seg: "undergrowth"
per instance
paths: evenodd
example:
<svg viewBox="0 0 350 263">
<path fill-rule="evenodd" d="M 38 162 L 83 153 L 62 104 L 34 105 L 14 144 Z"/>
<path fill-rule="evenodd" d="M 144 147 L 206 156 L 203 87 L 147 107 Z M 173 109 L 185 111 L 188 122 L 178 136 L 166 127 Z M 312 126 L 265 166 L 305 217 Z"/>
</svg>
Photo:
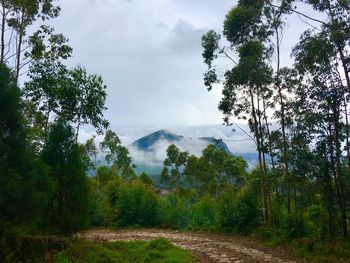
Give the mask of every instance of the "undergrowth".
<svg viewBox="0 0 350 263">
<path fill-rule="evenodd" d="M 160 238 L 152 241 L 135 241 L 129 242 L 121 241 L 115 242 L 95 243 L 85 240 L 70 240 L 66 242 L 66 247 L 63 251 L 57 252 L 53 255 L 50 255 L 45 262 L 66 263 L 82 263 L 86 262 L 93 263 L 168 263 L 189 263 L 193 262 L 193 259 L 189 252 L 174 246 L 168 240 Z"/>
</svg>

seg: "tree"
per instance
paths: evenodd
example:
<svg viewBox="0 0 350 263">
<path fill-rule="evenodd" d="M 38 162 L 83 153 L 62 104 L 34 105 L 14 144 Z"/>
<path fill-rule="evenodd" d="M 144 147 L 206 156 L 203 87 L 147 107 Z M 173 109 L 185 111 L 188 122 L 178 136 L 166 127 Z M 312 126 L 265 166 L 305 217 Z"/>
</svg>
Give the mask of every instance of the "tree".
<svg viewBox="0 0 350 263">
<path fill-rule="evenodd" d="M 198 157 L 191 155 L 188 159 L 184 168 L 184 173 L 186 176 L 186 181 L 197 190 L 200 195 L 204 195 L 209 193 L 217 197 L 221 193 L 230 188 L 245 186 L 247 162 L 241 157 L 237 157 L 227 153 L 224 150 L 213 145 L 209 145 L 202 151 L 202 156 Z"/>
<path fill-rule="evenodd" d="M 67 85 L 67 78 L 68 70 L 62 61 L 70 57 L 73 50 L 67 44 L 68 38 L 67 40 L 62 34 L 55 34 L 52 28 L 44 26 L 30 38 L 30 41 L 36 45 L 37 49 L 28 54 L 33 60 L 29 68 L 28 77 L 31 79 L 25 83 L 24 92 L 26 98 L 31 100 L 36 106 L 38 110 L 42 112 L 45 116 L 44 134 L 46 139 L 48 132 L 49 124 L 52 114 L 62 116 L 74 102 L 67 92 L 63 93 L 64 89 Z M 45 39 L 48 35 L 47 44 L 47 48 L 45 45 Z"/>
<path fill-rule="evenodd" d="M 273 174 L 276 167 L 272 145 L 272 140 L 268 113 L 270 109 L 274 109 L 276 104 L 280 104 L 281 117 L 280 121 L 283 140 L 283 157 L 285 178 L 289 178 L 288 144 L 285 123 L 285 96 L 280 84 L 280 36 L 283 24 L 281 18 L 283 13 L 280 9 L 276 9 L 271 6 L 270 2 L 241 0 L 227 14 L 223 24 L 223 34 L 230 47 L 220 47 L 219 41 L 222 37 L 212 30 L 202 37 L 203 54 L 204 62 L 208 65 L 208 69 L 204 76 L 204 83 L 210 91 L 213 84 L 219 82 L 218 73 L 214 63 L 221 53 L 235 66 L 224 73 L 224 88 L 222 93 L 223 97 L 218 108 L 225 114 L 224 123 L 231 125 L 234 118 L 247 120 L 256 145 L 259 158 L 259 162 L 261 194 L 265 223 L 271 223 L 270 186 L 268 179 L 269 173 L 267 158 L 270 155 Z M 273 77 L 273 70 L 270 64 L 271 55 L 274 50 L 271 41 L 273 36 L 277 37 L 275 46 L 277 61 L 277 71 Z M 278 95 L 276 100 L 271 86 L 275 84 Z M 290 191 L 288 187 L 288 197 Z"/>
<path fill-rule="evenodd" d="M 140 174 L 139 177 L 142 182 L 146 185 L 153 185 L 153 182 L 152 178 L 146 173 L 144 172 Z"/>
<path fill-rule="evenodd" d="M 24 93 L 26 97 L 34 102 L 38 109 L 43 112 L 46 118 L 44 129 L 45 137 L 47 136 L 50 119 L 56 116 L 62 117 L 68 121 L 76 124 L 76 142 L 77 142 L 81 125 L 89 124 L 96 128 L 98 133 L 109 126 L 108 121 L 103 118 L 103 111 L 106 110 L 105 104 L 106 96 L 106 86 L 104 85 L 101 77 L 97 75 L 88 75 L 85 69 L 80 67 L 72 70 L 67 69 L 63 62 L 71 56 L 72 50 L 67 43 L 68 39 L 61 34 L 55 34 L 53 29 L 43 25 L 37 32 L 30 37 L 30 41 L 36 48 L 25 54 L 32 59 L 28 75 L 31 79 L 25 85 Z"/>
<path fill-rule="evenodd" d="M 85 68 L 77 67 L 69 72 L 69 80 L 68 84 L 65 88 L 65 98 L 70 98 L 70 107 L 68 106 L 65 113 L 67 119 L 68 119 L 77 125 L 76 130 L 76 141 L 77 141 L 81 125 L 89 124 L 96 128 L 98 133 L 102 133 L 103 129 L 108 129 L 109 124 L 107 120 L 103 118 L 103 111 L 107 109 L 105 106 L 106 94 L 106 87 L 103 83 L 102 77 L 98 75 L 88 75 Z"/>
<path fill-rule="evenodd" d="M 48 227 L 55 232 L 65 234 L 69 234 L 82 229 L 87 226 L 88 221 L 89 203 L 89 190 L 87 178 L 85 171 L 86 169 L 83 164 L 80 148 L 74 141 L 74 132 L 71 126 L 66 123 L 62 119 L 58 119 L 50 129 L 48 140 L 42 152 L 42 159 L 50 168 L 50 175 L 55 182 L 55 195 L 46 211 L 48 211 L 49 223 Z"/>
<path fill-rule="evenodd" d="M 132 158 L 129 156 L 129 152 L 127 148 L 121 145 L 121 142 L 119 138 L 116 133 L 108 129 L 104 138 L 100 145 L 101 149 L 107 154 L 105 158 L 108 163 L 112 165 L 112 169 L 116 170 L 117 174 L 128 180 L 133 179 L 136 175 L 134 170 L 135 166 L 132 162 Z"/>
<path fill-rule="evenodd" d="M 164 161 L 164 167 L 162 173 L 161 181 L 165 182 L 169 182 L 172 187 L 175 185 L 177 190 L 179 189 L 180 184 L 183 173 L 182 169 L 186 163 L 188 158 L 188 154 L 189 153 L 180 151 L 176 146 L 177 145 L 171 144 L 167 149 L 167 157 Z"/>
<path fill-rule="evenodd" d="M 342 235 L 346 237 L 348 232 L 346 207 L 347 207 L 345 180 L 342 165 L 342 153 L 341 144 L 344 143 L 346 129 L 342 122 L 341 109 L 347 89 L 342 82 L 342 77 L 338 71 L 337 48 L 328 38 L 324 32 L 314 34 L 310 31 L 305 32 L 300 41 L 293 51 L 296 61 L 296 66 L 299 72 L 305 76 L 308 76 L 308 81 L 306 85 L 303 85 L 303 89 L 307 91 L 307 104 L 302 107 L 308 108 L 314 123 L 314 132 L 316 136 L 317 149 L 319 153 L 323 153 L 322 159 L 324 168 L 322 172 L 325 176 L 322 179 L 330 189 L 326 191 L 333 191 L 340 210 Z M 328 200 L 329 206 L 329 217 L 330 222 L 334 220 L 334 205 L 332 200 Z M 346 98 L 345 104 L 349 103 Z"/>
<path fill-rule="evenodd" d="M 15 78 L 10 71 L 5 65 L 1 64 L 0 67 L 0 172 L 0 204 L 1 214 L 0 219 L 1 223 L 12 224 L 20 224 L 29 226 L 34 224 L 40 222 L 41 212 L 49 200 L 52 188 L 50 180 L 47 175 L 47 168 L 39 162 L 35 160 L 34 148 L 28 138 L 24 119 L 22 117 L 22 102 L 20 98 L 20 91 L 16 84 Z"/>
<path fill-rule="evenodd" d="M 95 143 L 95 136 L 87 140 L 84 146 L 84 149 L 85 153 L 89 159 L 89 167 L 95 169 L 97 168 L 97 157 L 98 151 L 97 147 Z"/>
<path fill-rule="evenodd" d="M 22 46 L 29 40 L 26 38 L 28 26 L 30 26 L 39 19 L 43 21 L 57 17 L 60 11 L 59 7 L 53 4 L 54 0 L 34 0 L 30 1 L 24 0 L 3 0 L 0 2 L 1 14 L 1 46 L 0 59 L 1 63 L 13 64 L 14 66 L 16 81 L 18 81 L 21 69 L 30 62 L 30 60 L 22 61 L 22 54 L 31 47 L 30 43 L 27 47 Z M 7 29 L 11 30 L 11 33 L 7 33 Z M 12 35 L 18 35 L 15 37 Z"/>
</svg>

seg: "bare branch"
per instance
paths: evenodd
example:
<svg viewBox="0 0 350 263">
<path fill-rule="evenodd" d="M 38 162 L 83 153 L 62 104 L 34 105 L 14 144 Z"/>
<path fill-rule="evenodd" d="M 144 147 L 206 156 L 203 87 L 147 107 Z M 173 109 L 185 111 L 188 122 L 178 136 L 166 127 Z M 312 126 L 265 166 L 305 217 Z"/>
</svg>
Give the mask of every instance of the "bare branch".
<svg viewBox="0 0 350 263">
<path fill-rule="evenodd" d="M 237 65 L 238 64 L 225 50 L 226 47 L 224 47 L 220 49 L 219 53 L 222 53 L 223 54 L 235 64 Z"/>
<path fill-rule="evenodd" d="M 326 24 L 325 22 L 315 18 L 309 16 L 294 9 L 291 9 L 290 11 L 297 14 L 302 16 L 315 22 L 317 22 L 325 26 L 327 26 L 327 22 Z M 280 8 L 280 6 L 272 4 L 270 4 L 271 6 L 276 8 Z"/>
</svg>

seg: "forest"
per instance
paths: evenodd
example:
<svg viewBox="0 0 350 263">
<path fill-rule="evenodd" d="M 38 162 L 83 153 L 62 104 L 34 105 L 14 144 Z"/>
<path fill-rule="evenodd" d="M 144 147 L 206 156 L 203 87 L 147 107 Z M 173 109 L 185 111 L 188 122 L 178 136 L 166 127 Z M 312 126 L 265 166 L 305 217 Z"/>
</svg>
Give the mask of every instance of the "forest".
<svg viewBox="0 0 350 263">
<path fill-rule="evenodd" d="M 160 234 L 151 240 L 95 240 L 83 238 L 91 230 L 132 231 L 145 230 L 182 232 L 247 238 L 276 251 L 280 248 L 290 252 L 289 259 L 311 262 L 349 262 L 350 250 L 350 130 L 348 109 L 350 100 L 350 6 L 349 0 L 239 0 L 233 3 L 222 24 L 222 32 L 210 30 L 202 36 L 202 57 L 207 70 L 203 75 L 204 86 L 209 90 L 223 89 L 218 109 L 224 116 L 224 123 L 234 130 L 241 129 L 240 123 L 247 123 L 249 128 L 245 133 L 255 144 L 258 158 L 256 167 L 250 168 L 245 160 L 213 145 L 208 145 L 199 156 L 192 155 L 173 144 L 168 147 L 159 181 L 147 173 L 136 174 L 133 160 L 128 150 L 105 117 L 107 89 L 101 75 L 88 72 L 83 66 L 68 68 L 67 61 L 74 55 L 68 39 L 46 23 L 60 16 L 59 0 L 0 0 L 0 262 L 210 262 L 224 262 L 217 258 L 205 261 L 190 249 L 169 241 L 172 237 Z M 292 64 L 283 60 L 281 47 L 288 20 L 297 15 L 308 27 L 291 51 Z M 99 143 L 94 136 L 82 143 L 79 138 L 83 126 L 91 126 L 102 139 Z M 103 154 L 106 165 L 98 164 L 97 156 Z M 256 260 L 238 262 L 267 262 Z"/>
</svg>

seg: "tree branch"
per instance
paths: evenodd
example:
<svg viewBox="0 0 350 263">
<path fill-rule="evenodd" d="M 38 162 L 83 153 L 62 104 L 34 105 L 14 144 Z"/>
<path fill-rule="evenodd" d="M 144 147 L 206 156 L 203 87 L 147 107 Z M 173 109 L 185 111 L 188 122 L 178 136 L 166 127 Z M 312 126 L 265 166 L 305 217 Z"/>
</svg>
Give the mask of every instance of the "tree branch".
<svg viewBox="0 0 350 263">
<path fill-rule="evenodd" d="M 328 24 L 326 23 L 325 22 L 315 18 L 309 16 L 294 9 L 289 10 L 292 12 L 300 15 L 315 22 L 317 22 L 325 26 Z M 272 4 L 269 4 L 273 7 L 277 8 L 281 8 L 280 6 Z"/>
</svg>

